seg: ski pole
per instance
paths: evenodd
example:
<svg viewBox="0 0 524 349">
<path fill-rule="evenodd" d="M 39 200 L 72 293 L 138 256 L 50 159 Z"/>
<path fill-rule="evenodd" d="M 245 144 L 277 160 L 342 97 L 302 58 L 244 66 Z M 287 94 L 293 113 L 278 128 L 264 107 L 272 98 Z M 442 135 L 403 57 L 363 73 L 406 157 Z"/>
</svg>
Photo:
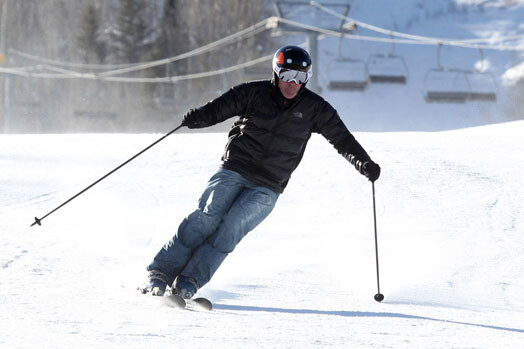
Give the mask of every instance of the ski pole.
<svg viewBox="0 0 524 349">
<path fill-rule="evenodd" d="M 139 156 L 143 153 L 151 148 L 155 145 L 163 140 L 184 126 L 182 123 L 181 125 L 177 127 L 142 150 L 103 176 L 85 188 L 72 197 L 67 200 L 60 205 L 49 212 L 41 218 L 35 217 L 35 221 L 30 225 L 33 226 L 37 224 L 41 227 L 41 221 L 53 213 L 73 200 L 97 184 L 121 168 Z"/>
<path fill-rule="evenodd" d="M 381 302 L 384 298 L 384 295 L 380 293 L 379 269 L 378 249 L 377 228 L 376 212 L 375 195 L 375 189 L 374 182 L 372 182 L 372 188 L 373 204 L 374 226 L 375 247 L 376 257 L 376 262 L 377 284 L 378 292 L 374 297 L 374 298 L 377 302 Z"/>
</svg>

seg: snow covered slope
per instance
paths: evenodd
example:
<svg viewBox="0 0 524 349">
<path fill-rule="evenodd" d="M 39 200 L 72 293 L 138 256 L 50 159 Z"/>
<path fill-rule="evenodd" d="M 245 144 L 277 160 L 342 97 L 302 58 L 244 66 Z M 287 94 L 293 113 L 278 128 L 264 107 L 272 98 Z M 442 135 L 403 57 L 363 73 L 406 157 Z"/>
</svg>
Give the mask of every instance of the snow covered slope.
<svg viewBox="0 0 524 349">
<path fill-rule="evenodd" d="M 514 109 L 503 97 L 494 104 L 426 105 L 420 90 L 425 73 L 435 61 L 435 47 L 397 46 L 395 50 L 407 59 L 410 73 L 407 86 L 372 85 L 365 93 L 348 94 L 324 90 L 324 96 L 336 106 L 350 129 L 384 170 L 376 186 L 382 303 L 375 302 L 376 284 L 371 186 L 320 136 L 312 137 L 303 161 L 270 217 L 247 236 L 200 294 L 215 301 L 214 312 L 177 311 L 163 305 L 161 300 L 137 294 L 136 288 L 146 277 L 145 267 L 164 242 L 174 234 L 180 221 L 196 207 L 198 197 L 217 166 L 227 137 L 223 134 L 174 134 L 129 165 L 44 220 L 42 227 L 29 227 L 35 216 L 41 217 L 161 135 L 84 134 L 80 135 L 0 135 L 0 348 L 67 348 L 74 347 L 135 348 L 173 346 L 193 348 L 451 348 L 519 348 L 524 344 L 524 198 L 523 121 L 515 121 Z M 485 11 L 468 12 L 444 11 L 444 1 L 432 1 L 431 16 L 425 17 L 416 0 L 402 0 L 404 11 L 392 6 L 400 1 L 359 1 L 354 15 L 373 24 L 421 35 L 462 38 L 474 35 L 509 35 L 518 32 L 522 10 L 521 1 L 489 1 Z M 491 51 L 485 55 L 498 79 L 522 57 L 518 55 Z M 448 50 L 448 63 L 471 65 L 477 59 L 460 50 Z M 322 58 L 333 59 L 337 56 L 337 39 L 324 39 L 320 44 Z M 354 53 L 364 59 L 385 47 L 358 43 Z M 503 9 L 495 4 L 515 4 Z"/>
<path fill-rule="evenodd" d="M 34 216 L 40 217 L 159 135 L 56 135 L 0 137 L 0 283 L 0 312 L 4 315 L 0 328 L 1 347 L 155 347 L 172 344 L 184 347 L 291 347 L 298 348 L 311 347 L 517 347 L 524 342 L 523 302 L 521 296 L 524 290 L 523 178 L 522 138 L 523 121 L 454 131 L 429 133 L 355 133 L 383 168 L 383 177 L 376 183 L 382 290 L 386 297 L 380 305 L 372 299 L 376 292 L 371 193 L 370 184 L 345 162 L 321 136 L 313 137 L 304 159 L 272 215 L 240 244 L 213 279 L 200 293 L 216 302 L 212 313 L 180 311 L 165 307 L 157 299 L 136 294 L 135 287 L 143 281 L 147 263 L 193 208 L 206 181 L 217 168 L 225 134 L 175 134 L 136 161 L 43 221 L 43 226 L 30 228 Z"/>
</svg>

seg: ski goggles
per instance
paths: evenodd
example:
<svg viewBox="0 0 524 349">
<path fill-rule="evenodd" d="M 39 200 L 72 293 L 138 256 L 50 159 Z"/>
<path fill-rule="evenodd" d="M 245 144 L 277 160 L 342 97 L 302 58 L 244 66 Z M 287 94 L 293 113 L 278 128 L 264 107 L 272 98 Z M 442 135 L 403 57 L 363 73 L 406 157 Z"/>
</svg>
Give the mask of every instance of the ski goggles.
<svg viewBox="0 0 524 349">
<path fill-rule="evenodd" d="M 285 68 L 281 68 L 277 67 L 276 70 L 277 75 L 279 79 L 283 80 L 285 82 L 293 82 L 293 81 L 297 84 L 303 84 L 307 83 L 310 78 L 312 74 L 311 68 L 308 72 L 287 69 Z"/>
</svg>

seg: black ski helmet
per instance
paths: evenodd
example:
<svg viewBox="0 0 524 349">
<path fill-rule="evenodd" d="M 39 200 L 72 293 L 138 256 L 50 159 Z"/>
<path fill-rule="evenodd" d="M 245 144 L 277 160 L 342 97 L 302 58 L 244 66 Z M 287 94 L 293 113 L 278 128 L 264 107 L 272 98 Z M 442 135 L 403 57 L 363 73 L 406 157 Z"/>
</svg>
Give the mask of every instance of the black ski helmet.
<svg viewBox="0 0 524 349">
<path fill-rule="evenodd" d="M 301 47 L 289 45 L 282 47 L 276 51 L 272 61 L 272 65 L 275 81 L 278 81 L 280 74 L 283 70 L 290 70 L 304 72 L 306 77 L 304 81 L 300 82 L 305 85 L 312 75 L 312 62 L 309 53 Z"/>
</svg>

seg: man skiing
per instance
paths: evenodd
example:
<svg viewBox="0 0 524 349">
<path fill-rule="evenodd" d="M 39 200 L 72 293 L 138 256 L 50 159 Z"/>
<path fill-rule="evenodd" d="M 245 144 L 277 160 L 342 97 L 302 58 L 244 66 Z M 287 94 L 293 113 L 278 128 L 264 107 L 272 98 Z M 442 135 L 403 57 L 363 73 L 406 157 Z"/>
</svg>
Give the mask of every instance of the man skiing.
<svg viewBox="0 0 524 349">
<path fill-rule="evenodd" d="M 182 221 L 175 236 L 164 245 L 147 268 L 149 275 L 148 281 L 141 290 L 161 297 L 168 286 L 172 286 L 172 292 L 188 300 L 207 283 L 227 256 L 247 233 L 252 230 L 269 215 L 303 156 L 307 142 L 313 132 L 322 134 L 359 172 L 373 182 L 380 177 L 380 166 L 376 164 L 348 130 L 333 107 L 321 97 L 308 89 L 306 85 L 312 74 L 312 63 L 308 51 L 296 46 L 285 46 L 276 51 L 272 62 L 273 80 L 255 81 L 235 86 L 221 96 L 197 109 L 191 110 L 185 115 L 182 125 L 192 129 L 211 126 L 232 117 L 238 117 L 228 135 L 229 139 L 223 155 L 221 168 L 213 175 L 199 201 L 198 208 Z"/>
</svg>

